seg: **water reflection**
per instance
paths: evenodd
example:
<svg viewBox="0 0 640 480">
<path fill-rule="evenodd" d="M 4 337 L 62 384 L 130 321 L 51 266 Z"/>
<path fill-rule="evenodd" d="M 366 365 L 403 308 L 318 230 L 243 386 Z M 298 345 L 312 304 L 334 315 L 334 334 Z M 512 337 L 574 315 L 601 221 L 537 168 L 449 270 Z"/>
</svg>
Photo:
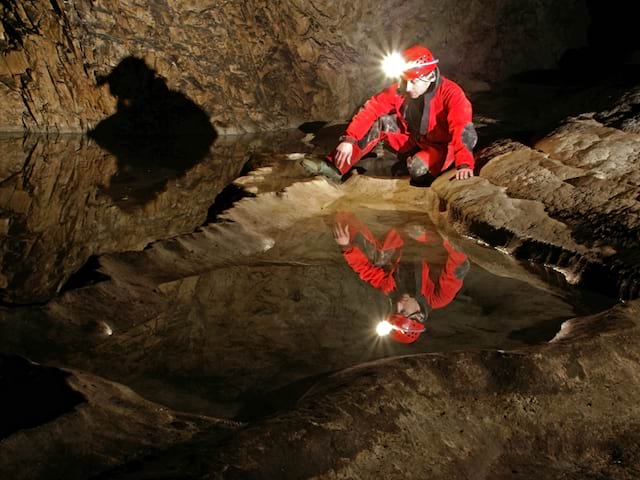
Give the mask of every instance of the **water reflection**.
<svg viewBox="0 0 640 480">
<path fill-rule="evenodd" d="M 15 313 L 0 321 L 0 350 L 21 353 L 33 360 L 80 368 L 126 384 L 149 399 L 183 410 L 214 415 L 254 417 L 293 401 L 290 395 L 302 395 L 314 376 L 392 355 L 454 350 L 465 348 L 509 348 L 551 338 L 562 320 L 574 316 L 573 306 L 562 299 L 513 279 L 498 277 L 475 265 L 467 272 L 467 257 L 457 244 L 441 235 L 421 212 L 384 210 L 363 207 L 346 214 L 339 202 L 308 216 L 303 208 L 282 208 L 277 219 L 263 219 L 273 247 L 247 254 L 248 237 L 260 234 L 258 223 L 247 229 L 238 223 L 224 223 L 165 246 L 126 255 L 126 265 L 164 262 L 176 267 L 197 257 L 199 273 L 185 273 L 155 282 L 143 272 L 68 293 L 63 298 L 38 311 Z M 378 337 L 374 327 L 390 311 L 389 298 L 395 311 L 402 293 L 409 293 L 421 306 L 426 332 L 409 345 Z M 334 234 L 336 223 L 345 226 L 355 253 L 340 252 Z M 297 214 L 291 224 L 283 216 Z M 376 276 L 366 272 L 386 272 Z"/>
<path fill-rule="evenodd" d="M 181 410 L 221 416 L 241 415 L 249 419 L 291 402 L 319 375 L 387 356 L 475 348 L 511 348 L 551 339 L 562 320 L 574 316 L 574 306 L 566 299 L 518 280 L 494 275 L 475 262 L 468 271 L 468 261 L 479 258 L 479 246 L 438 231 L 423 212 L 417 200 L 424 190 L 412 188 L 404 182 L 394 191 L 393 206 L 379 195 L 369 195 L 372 186 L 386 185 L 385 181 L 361 176 L 336 188 L 320 179 L 294 178 L 298 162 L 279 156 L 284 168 L 261 168 L 260 175 L 290 171 L 292 186 L 242 200 L 216 223 L 177 237 L 158 242 L 146 250 L 100 256 L 98 262 L 111 279 L 68 292 L 41 308 L 0 311 L 0 351 L 20 353 L 33 360 L 79 368 L 125 384 L 147 398 Z M 407 345 L 377 336 L 375 327 L 392 310 L 410 316 L 420 310 L 426 331 Z M 343 252 L 335 243 L 341 232 L 347 235 L 353 253 Z M 185 203 L 193 202 L 199 195 L 177 188 Z M 187 176 L 209 164 L 209 159 L 192 169 Z M 403 299 L 402 293 L 414 298 L 416 306 Z M 110 208 L 111 213 L 123 217 L 122 209 Z M 273 147 L 282 149 L 282 143 L 272 142 Z M 202 184 L 210 178 L 204 170 Z"/>
<path fill-rule="evenodd" d="M 71 274 L 79 269 L 91 255 L 112 251 L 141 249 L 151 241 L 191 231 L 202 222 L 217 193 L 240 171 L 242 160 L 233 163 L 210 155 L 199 165 L 186 172 L 180 180 L 163 180 L 166 190 L 153 203 L 133 209 L 123 210 L 107 191 L 113 192 L 111 179 L 119 172 L 116 159 L 89 139 L 80 135 L 56 136 L 31 135 L 26 137 L 7 137 L 0 139 L 0 148 L 7 153 L 6 174 L 0 186 L 0 207 L 7 234 L 0 239 L 1 275 L 0 295 L 3 301 L 13 303 L 34 303 L 48 300 L 62 287 Z M 121 181 L 121 187 L 136 191 L 141 185 Z"/>
<path fill-rule="evenodd" d="M 341 211 L 336 216 L 334 230 L 334 240 L 341 248 L 343 257 L 359 278 L 389 298 L 390 310 L 386 320 L 380 325 L 378 333 L 382 336 L 389 334 L 391 338 L 402 343 L 414 343 L 424 330 L 424 324 L 431 310 L 445 307 L 453 300 L 463 284 L 463 280 L 469 270 L 469 262 L 465 254 L 441 236 L 434 227 L 423 221 L 405 224 L 400 227 L 393 226 L 379 238 L 351 212 Z M 446 259 L 439 271 L 429 267 L 437 247 L 446 251 Z"/>
<path fill-rule="evenodd" d="M 173 169 L 169 166 L 171 155 L 178 153 L 169 149 L 160 157 L 169 162 L 156 167 L 138 165 L 132 160 L 124 170 L 120 160 L 84 135 L 0 135 L 0 301 L 13 304 L 39 303 L 47 301 L 63 288 L 70 276 L 84 265 L 91 256 L 113 251 L 140 250 L 153 241 L 191 232 L 205 221 L 209 208 L 223 188 L 236 178 L 252 152 L 273 149 L 276 145 L 282 148 L 299 141 L 300 136 L 286 131 L 267 135 L 251 135 L 219 138 L 206 156 L 188 168 Z"/>
</svg>

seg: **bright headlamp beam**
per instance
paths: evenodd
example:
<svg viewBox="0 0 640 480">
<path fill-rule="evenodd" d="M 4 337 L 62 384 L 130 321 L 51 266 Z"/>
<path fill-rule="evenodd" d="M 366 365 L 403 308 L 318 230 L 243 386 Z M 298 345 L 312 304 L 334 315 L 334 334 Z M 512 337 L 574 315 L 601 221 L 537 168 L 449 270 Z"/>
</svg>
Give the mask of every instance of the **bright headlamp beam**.
<svg viewBox="0 0 640 480">
<path fill-rule="evenodd" d="M 400 77 L 407 67 L 407 65 L 401 54 L 397 52 L 390 53 L 392 54 L 387 54 L 383 59 L 382 64 L 382 68 L 384 72 L 387 77 L 396 78 Z"/>
<path fill-rule="evenodd" d="M 378 323 L 377 328 L 376 326 L 376 331 L 379 336 L 385 336 L 389 334 L 393 328 L 392 324 L 385 320 Z"/>
</svg>

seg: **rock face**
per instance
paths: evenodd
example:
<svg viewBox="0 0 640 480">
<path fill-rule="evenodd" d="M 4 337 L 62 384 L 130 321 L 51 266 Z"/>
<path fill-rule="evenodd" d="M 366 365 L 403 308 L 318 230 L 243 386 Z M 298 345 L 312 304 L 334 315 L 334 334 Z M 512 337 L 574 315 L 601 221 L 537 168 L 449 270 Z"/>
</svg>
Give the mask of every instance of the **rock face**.
<svg viewBox="0 0 640 480">
<path fill-rule="evenodd" d="M 10 0 L 3 3 L 0 30 L 0 130 L 87 131 L 116 110 L 116 100 L 100 81 L 128 57 L 140 58 L 173 90 L 182 93 L 205 111 L 220 134 L 296 126 L 307 120 L 345 120 L 368 96 L 386 84 L 377 71 L 383 50 L 421 42 L 428 44 L 440 59 L 443 71 L 457 79 L 494 80 L 524 69 L 553 67 L 566 48 L 585 44 L 588 15 L 583 1 L 571 0 L 560 5 L 548 0 L 528 0 L 517 5 L 501 0 L 480 3 L 461 1 L 352 1 L 348 5 L 325 1 L 287 0 L 273 3 L 262 0 L 219 2 L 145 2 L 105 0 L 93 1 Z"/>
</svg>

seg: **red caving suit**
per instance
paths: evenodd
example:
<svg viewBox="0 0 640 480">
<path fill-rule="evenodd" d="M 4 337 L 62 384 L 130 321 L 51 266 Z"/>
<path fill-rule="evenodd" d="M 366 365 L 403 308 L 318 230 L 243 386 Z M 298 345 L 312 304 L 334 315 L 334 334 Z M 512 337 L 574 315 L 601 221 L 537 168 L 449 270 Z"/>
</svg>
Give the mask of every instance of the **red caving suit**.
<svg viewBox="0 0 640 480">
<path fill-rule="evenodd" d="M 399 289 L 397 275 L 401 268 L 407 269 L 406 261 L 400 264 L 405 242 L 396 228 L 390 228 L 383 241 L 379 241 L 362 222 L 351 213 L 339 212 L 336 218 L 336 223 L 349 226 L 350 244 L 343 252 L 343 256 L 350 267 L 366 282 L 386 295 Z M 406 292 L 411 294 L 428 309 L 442 308 L 451 302 L 463 285 L 463 280 L 469 269 L 469 263 L 465 254 L 455 249 L 448 240 L 443 239 L 442 245 L 446 251 L 447 256 L 443 269 L 435 280 L 430 277 L 430 267 L 425 258 L 420 259 L 419 268 L 410 268 L 410 291 Z M 424 245 L 434 241 L 426 231 L 416 239 L 409 237 L 406 241 Z M 420 251 L 425 252 L 425 248 L 421 246 Z"/>
<path fill-rule="evenodd" d="M 386 142 L 391 148 L 400 153 L 410 152 L 424 162 L 432 175 L 436 176 L 451 166 L 474 168 L 474 160 L 472 150 L 475 145 L 477 138 L 472 122 L 472 107 L 461 87 L 457 84 L 438 73 L 437 79 L 425 94 L 414 100 L 400 92 L 398 82 L 370 98 L 350 122 L 342 139 L 349 141 L 354 144 L 351 165 L 346 165 L 340 172 L 344 174 L 380 141 Z M 394 121 L 381 126 L 376 124 L 380 118 L 388 115 L 394 115 Z M 328 156 L 328 160 L 333 164 L 335 151 Z"/>
</svg>

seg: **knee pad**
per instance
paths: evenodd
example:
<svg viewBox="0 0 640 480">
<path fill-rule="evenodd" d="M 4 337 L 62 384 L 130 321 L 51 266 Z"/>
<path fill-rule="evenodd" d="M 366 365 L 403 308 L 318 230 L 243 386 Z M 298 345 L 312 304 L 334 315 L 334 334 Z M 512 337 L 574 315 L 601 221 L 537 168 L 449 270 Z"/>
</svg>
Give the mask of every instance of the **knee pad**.
<svg viewBox="0 0 640 480">
<path fill-rule="evenodd" d="M 456 278 L 460 280 L 464 279 L 465 275 L 466 276 L 470 269 L 470 264 L 468 260 L 466 260 L 456 268 L 454 272 Z"/>
<path fill-rule="evenodd" d="M 375 121 L 370 129 L 360 141 L 358 141 L 358 146 L 362 149 L 366 148 L 371 142 L 380 138 L 382 132 L 399 132 L 400 130 L 396 115 L 383 115 Z"/>
<path fill-rule="evenodd" d="M 477 143 L 478 138 L 477 133 L 472 123 L 471 122 L 466 124 L 463 130 L 462 135 L 462 142 L 469 151 L 473 151 L 473 149 Z"/>
</svg>

